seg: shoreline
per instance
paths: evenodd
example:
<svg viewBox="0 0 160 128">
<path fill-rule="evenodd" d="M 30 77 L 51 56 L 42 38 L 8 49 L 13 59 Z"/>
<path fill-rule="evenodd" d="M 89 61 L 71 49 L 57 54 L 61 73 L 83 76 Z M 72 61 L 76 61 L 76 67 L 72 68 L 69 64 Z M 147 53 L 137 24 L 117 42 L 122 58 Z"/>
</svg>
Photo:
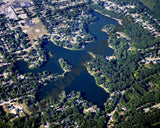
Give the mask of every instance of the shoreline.
<svg viewBox="0 0 160 128">
<path fill-rule="evenodd" d="M 82 48 L 79 49 L 69 48 L 65 46 L 59 46 L 60 47 L 64 48 L 68 50 L 78 51 L 81 50 L 85 50 L 83 49 L 85 48 L 83 44 Z M 54 43 L 57 47 L 58 45 L 57 45 Z"/>
<path fill-rule="evenodd" d="M 109 33 L 103 28 L 100 30 L 102 31 L 109 35 L 111 33 Z"/>
<path fill-rule="evenodd" d="M 93 58 L 96 58 L 96 55 L 94 53 L 90 52 L 87 53 Z"/>
<path fill-rule="evenodd" d="M 54 45 L 68 50 L 72 50 L 76 51 L 80 50 L 84 50 L 85 46 L 83 45 L 81 49 L 67 48 L 69 47 L 63 46 L 59 46 L 55 43 L 54 42 L 51 38 L 50 40 Z"/>
<path fill-rule="evenodd" d="M 100 85 L 96 85 L 102 88 L 109 94 L 111 94 L 101 83 Z"/>
<path fill-rule="evenodd" d="M 110 95 L 111 93 L 107 90 L 109 89 L 107 89 L 101 84 L 99 85 L 96 83 L 97 86 L 100 87 Z M 96 81 L 96 78 L 94 76 L 94 73 L 88 69 L 87 65 L 85 63 L 85 66 L 89 74 L 94 77 L 95 81 Z"/>
<path fill-rule="evenodd" d="M 108 47 L 114 50 L 115 50 L 113 47 L 113 45 L 112 47 L 109 43 Z"/>
<path fill-rule="evenodd" d="M 79 51 L 80 50 L 84 50 L 85 49 L 85 45 L 82 45 L 82 48 L 79 49 L 69 48 L 65 46 L 59 46 L 55 43 L 54 42 L 51 38 L 51 42 L 55 45 L 59 47 L 64 48 L 68 50 Z M 93 42 L 95 41 L 86 41 L 85 44 L 88 44 Z"/>
<path fill-rule="evenodd" d="M 122 25 L 122 23 L 120 19 L 114 18 L 107 14 L 103 14 L 98 10 L 93 10 L 101 14 L 102 15 L 106 16 L 115 20 L 118 21 L 119 24 Z"/>
<path fill-rule="evenodd" d="M 109 44 L 108 43 L 108 47 L 114 50 L 117 50 L 112 47 L 114 46 L 112 46 Z M 105 31 L 107 30 L 103 29 L 101 30 L 106 33 L 106 35 L 107 33 L 110 39 L 109 33 Z"/>
<path fill-rule="evenodd" d="M 117 32 L 119 31 L 115 32 L 120 35 L 122 37 L 128 39 L 126 40 L 131 40 L 131 38 L 127 36 L 124 32 Z"/>
<path fill-rule="evenodd" d="M 71 72 L 73 70 L 66 70 L 61 64 L 60 59 L 63 59 L 64 62 L 64 59 L 63 58 L 59 58 L 58 62 L 63 71 L 64 71 L 63 74 L 68 73 L 66 72 Z M 68 64 L 68 63 L 67 62 L 67 64 Z"/>
</svg>

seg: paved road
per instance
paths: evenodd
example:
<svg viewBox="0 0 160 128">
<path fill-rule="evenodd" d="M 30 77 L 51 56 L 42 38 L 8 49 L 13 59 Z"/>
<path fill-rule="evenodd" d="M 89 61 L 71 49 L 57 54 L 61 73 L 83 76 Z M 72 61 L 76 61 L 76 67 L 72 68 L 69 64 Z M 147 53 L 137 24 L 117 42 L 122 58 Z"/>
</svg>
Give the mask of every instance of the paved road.
<svg viewBox="0 0 160 128">
<path fill-rule="evenodd" d="M 117 109 L 117 107 L 120 101 L 121 96 L 124 94 L 125 90 L 124 90 L 120 92 L 120 96 L 114 110 L 110 113 L 107 114 L 110 118 L 108 122 L 113 121 L 114 121 L 113 118 L 113 116 L 115 112 Z"/>
</svg>

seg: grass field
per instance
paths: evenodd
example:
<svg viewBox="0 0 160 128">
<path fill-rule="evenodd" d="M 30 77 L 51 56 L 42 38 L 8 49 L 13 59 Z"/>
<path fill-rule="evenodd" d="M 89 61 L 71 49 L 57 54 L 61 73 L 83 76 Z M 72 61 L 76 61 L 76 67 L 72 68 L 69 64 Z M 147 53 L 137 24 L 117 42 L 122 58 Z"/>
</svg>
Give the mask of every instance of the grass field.
<svg viewBox="0 0 160 128">
<path fill-rule="evenodd" d="M 43 25 L 38 17 L 34 18 L 33 17 L 32 22 L 36 24 L 32 26 L 29 26 L 26 28 L 27 27 L 23 28 L 22 26 L 23 31 L 27 34 L 28 34 L 29 40 L 30 38 L 31 43 L 33 43 L 33 39 L 37 39 L 42 36 L 42 35 L 47 34 L 47 30 L 46 30 L 44 25 Z"/>
</svg>

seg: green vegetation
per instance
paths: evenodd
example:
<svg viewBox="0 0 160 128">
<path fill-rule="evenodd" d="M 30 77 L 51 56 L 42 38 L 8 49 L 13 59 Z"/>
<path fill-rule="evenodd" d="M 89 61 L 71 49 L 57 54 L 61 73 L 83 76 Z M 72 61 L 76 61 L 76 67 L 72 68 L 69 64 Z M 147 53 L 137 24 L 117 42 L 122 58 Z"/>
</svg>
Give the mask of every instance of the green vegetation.
<svg viewBox="0 0 160 128">
<path fill-rule="evenodd" d="M 160 57 L 160 38 L 156 37 L 154 33 L 142 27 L 142 23 L 135 23 L 135 19 L 124 15 L 128 13 L 133 14 L 138 13 L 143 21 L 152 25 L 155 29 L 154 31 L 160 32 L 159 19 L 160 21 L 160 14 L 159 10 L 160 4 L 159 0 L 146 0 L 153 5 L 149 6 L 144 0 L 110 0 L 121 6 L 128 5 L 135 5 L 135 8 L 129 8 L 127 12 L 123 11 L 116 12 L 104 9 L 104 2 L 100 1 L 96 2 L 84 2 L 65 7 L 68 3 L 58 1 L 56 2 L 52 2 L 48 0 L 33 0 L 35 6 L 34 10 L 41 20 L 50 34 L 33 41 L 34 44 L 31 44 L 27 34 L 24 33 L 20 27 L 16 27 L 16 21 L 11 19 L 6 19 L 4 14 L 0 14 L 0 56 L 1 60 L 0 77 L 0 104 L 12 98 L 11 104 L 13 102 L 24 103 L 31 114 L 24 113 L 24 117 L 20 117 L 19 114 L 11 114 L 7 112 L 0 105 L 0 127 L 9 127 L 20 128 L 24 127 L 35 128 L 49 124 L 54 128 L 64 127 L 97 128 L 105 128 L 110 117 L 106 116 L 114 110 L 113 118 L 113 122 L 108 122 L 116 128 L 133 128 L 131 127 L 143 128 L 158 127 L 160 124 L 160 109 L 152 107 L 160 103 L 160 62 L 158 58 Z M 110 44 L 114 50 L 113 58 L 111 57 L 100 55 L 95 55 L 92 60 L 88 61 L 86 65 L 95 78 L 97 85 L 101 85 L 110 92 L 110 96 L 104 104 L 104 109 L 100 108 L 85 100 L 83 98 L 79 92 L 67 92 L 63 91 L 57 95 L 56 91 L 50 94 L 48 98 L 38 101 L 34 98 L 39 96 L 37 92 L 45 85 L 50 82 L 58 79 L 58 74 L 45 71 L 38 73 L 28 73 L 18 72 L 16 66 L 21 60 L 27 62 L 30 68 L 41 67 L 48 56 L 46 51 L 43 49 L 43 45 L 49 40 L 48 36 L 56 45 L 71 49 L 82 49 L 89 42 L 95 41 L 94 36 L 86 32 L 85 27 L 89 24 L 94 22 L 98 19 L 96 17 L 92 17 L 90 11 L 93 9 L 104 15 L 109 15 L 113 18 L 117 18 L 122 20 L 122 25 L 117 26 L 110 24 L 104 26 L 103 30 L 109 34 L 108 44 Z M 72 71 L 72 67 L 67 61 L 60 57 L 59 62 L 62 69 L 66 72 Z M 128 36 L 130 41 L 118 36 L 117 32 L 121 32 Z M 22 10 L 27 14 L 28 18 L 32 18 L 33 16 L 31 12 L 26 8 Z M 15 29 L 9 29 L 10 25 Z M 148 111 L 144 110 L 149 107 Z M 74 0 L 69 1 L 74 3 Z M 142 1 L 146 6 L 141 3 Z M 23 62 L 19 64 L 24 64 Z"/>
<path fill-rule="evenodd" d="M 138 48 L 143 49 L 148 48 L 154 45 L 158 45 L 160 40 L 160 38 L 156 38 L 156 40 L 153 35 L 146 30 L 145 31 L 142 27 L 135 23 L 130 23 L 126 28 L 124 31 L 131 39 L 132 37 L 131 44 L 132 46 L 137 48 L 138 50 Z"/>
<path fill-rule="evenodd" d="M 32 97 L 27 100 L 19 100 L 18 102 L 22 103 L 23 101 L 28 106 L 31 113 L 32 114 L 24 117 L 18 117 L 12 120 L 9 120 L 15 117 L 17 115 L 12 114 L 8 114 L 3 111 L 3 109 L 0 109 L 1 117 L 0 115 L 0 120 L 4 126 L 8 126 L 8 125 L 15 128 L 30 127 L 36 128 L 41 126 L 39 125 L 45 125 L 50 122 L 50 127 L 77 127 L 75 126 L 84 127 L 89 127 L 87 128 L 96 127 L 100 127 L 100 128 L 104 127 L 107 121 L 108 117 L 109 116 L 104 116 L 105 112 L 95 105 L 87 101 L 82 98 L 80 92 L 75 92 L 73 91 L 69 93 L 64 92 L 66 91 L 61 91 L 63 92 L 57 97 L 57 99 L 50 97 L 39 102 L 38 101 L 35 105 L 35 101 Z"/>
<path fill-rule="evenodd" d="M 145 5 L 148 7 L 149 7 L 150 11 L 150 12 L 154 17 L 155 18 L 159 20 L 160 20 L 160 14 L 158 10 L 159 10 L 160 6 L 160 4 L 158 0 L 138 0 L 140 1 Z"/>
<path fill-rule="evenodd" d="M 153 7 L 153 4 L 149 1 L 151 0 L 138 0 L 141 2 L 150 9 L 154 8 Z"/>
<path fill-rule="evenodd" d="M 110 34 L 108 33 L 114 32 L 116 26 L 112 24 L 108 24 L 104 26 L 102 30 L 103 30 L 107 33 Z"/>
<path fill-rule="evenodd" d="M 112 18 L 116 18 L 119 19 L 123 18 L 124 14 L 123 16 L 123 13 L 118 13 L 120 14 L 113 12 L 114 11 L 104 9 L 102 6 L 96 4 L 92 4 L 91 3 L 90 8 L 94 10 L 99 10 L 97 11 L 103 15 L 108 15 L 112 17 Z"/>
<path fill-rule="evenodd" d="M 67 93 L 63 91 L 60 95 L 58 100 L 53 100 L 53 98 L 51 98 L 42 102 L 40 105 L 41 107 L 39 108 L 44 108 L 44 105 L 46 109 L 44 111 L 44 119 L 50 123 L 51 123 L 51 127 L 65 127 L 63 126 L 70 127 L 75 127 L 75 126 L 92 128 L 93 127 L 100 127 L 100 128 L 104 127 L 108 117 L 103 115 L 105 114 L 104 111 L 99 108 L 95 105 L 92 105 L 92 103 L 88 102 L 82 98 L 79 92 L 75 92 Z M 86 112 L 83 111 L 88 109 L 91 108 L 90 111 Z M 50 105 L 47 105 L 48 104 Z"/>
<path fill-rule="evenodd" d="M 122 106 L 119 108 L 125 108 L 124 110 L 120 109 L 115 112 L 114 117 L 114 121 L 113 123 L 115 127 L 141 127 L 141 126 L 145 127 L 149 123 L 148 127 L 152 127 L 152 123 L 158 122 L 159 120 L 154 121 L 153 117 L 149 122 L 144 116 L 143 118 L 140 114 L 148 116 L 143 111 L 135 113 L 136 109 L 140 109 L 144 108 L 148 105 L 149 107 L 160 102 L 159 91 L 160 93 L 159 86 L 159 75 L 160 69 L 159 62 L 155 63 L 149 63 L 149 68 L 143 63 L 141 63 L 141 60 L 147 57 L 157 57 L 159 56 L 157 51 L 159 48 L 160 37 L 155 38 L 153 34 L 142 28 L 140 24 L 134 23 L 133 18 L 124 17 L 124 16 L 118 18 L 122 18 L 122 25 L 115 26 L 109 25 L 104 26 L 103 30 L 110 35 L 111 38 L 107 41 L 112 47 L 115 50 L 114 55 L 116 59 L 109 59 L 102 56 L 96 56 L 96 58 L 90 61 L 88 65 L 89 70 L 93 72 L 98 72 L 94 74 L 94 76 L 99 84 L 103 84 L 105 88 L 112 92 L 120 93 L 122 90 L 126 90 L 120 99 L 118 106 Z M 113 111 L 118 101 L 118 94 L 115 98 L 111 97 L 106 101 L 105 106 L 105 111 L 109 112 Z M 128 41 L 122 37 L 118 38 L 117 37 L 116 31 L 125 33 L 125 34 L 132 39 Z M 97 9 L 103 14 L 105 14 L 105 10 L 97 5 L 92 5 L 92 8 Z M 108 11 L 106 14 L 110 15 L 117 18 L 118 16 L 113 14 Z M 153 22 L 152 18 L 149 23 L 154 23 L 157 30 L 160 29 L 155 25 L 158 23 Z M 144 18 L 149 19 L 145 14 L 144 13 Z M 149 113 L 152 113 L 154 116 L 154 112 L 150 111 Z M 131 120 L 135 120 L 134 124 Z M 138 12 L 143 12 L 145 9 L 143 11 L 141 10 Z M 155 110 L 155 114 L 158 110 Z M 123 112 L 123 115 L 119 114 Z M 140 9 L 140 6 L 137 7 Z M 134 113 L 134 116 L 131 114 Z M 154 46 L 154 48 L 150 48 Z M 138 119 L 136 118 L 138 115 Z"/>
<path fill-rule="evenodd" d="M 30 117 L 24 117 L 16 119 L 13 121 L 11 127 L 18 128 L 24 127 L 25 128 L 30 127 L 35 128 L 39 127 L 41 122 L 41 119 L 38 114 L 37 116 L 29 118 Z"/>
<path fill-rule="evenodd" d="M 105 104 L 104 102 L 105 109 L 106 114 L 107 113 L 111 113 L 114 109 L 116 105 L 117 104 L 120 97 L 120 94 L 115 94 L 112 96 L 108 99 L 107 100 Z"/>
<path fill-rule="evenodd" d="M 160 125 L 156 122 L 159 122 L 160 120 L 160 116 L 159 114 L 160 110 L 158 109 L 153 109 L 150 111 L 146 113 L 144 113 L 144 112 L 140 110 L 138 111 L 136 109 L 130 110 L 126 112 L 122 112 L 125 114 L 119 114 L 121 113 L 117 111 L 114 116 L 115 120 L 115 124 L 114 122 L 115 128 L 122 128 L 120 127 L 126 128 L 130 127 L 131 128 L 135 127 L 137 128 L 141 127 L 142 128 L 156 128 Z"/>
<path fill-rule="evenodd" d="M 106 61 L 104 57 L 102 56 L 98 56 L 94 59 L 89 62 L 91 62 L 88 66 L 90 71 L 95 71 L 99 70 L 99 73 L 95 75 L 96 78 L 100 80 L 101 78 L 101 83 L 105 84 L 105 87 L 109 89 L 110 92 L 119 91 L 121 91 L 130 86 L 133 82 L 135 78 L 133 77 L 135 70 L 139 69 L 138 68 L 138 66 L 137 62 L 141 60 L 141 54 L 135 51 L 127 51 L 128 47 L 128 44 L 126 40 L 122 38 L 117 39 L 111 38 L 109 41 L 109 42 L 113 47 L 115 49 L 115 53 L 114 54 L 117 59 L 109 60 L 111 61 Z M 102 75 L 105 77 L 102 79 L 101 75 Z M 133 57 L 134 55 L 134 59 Z"/>
<path fill-rule="evenodd" d="M 67 63 L 63 58 L 59 58 L 59 60 L 58 60 L 61 67 L 64 71 L 65 72 L 70 72 L 72 70 L 72 66 Z"/>
<path fill-rule="evenodd" d="M 8 128 L 10 125 L 9 123 L 8 125 L 8 121 L 15 116 L 12 114 L 7 114 L 3 109 L 1 105 L 0 107 L 0 126 L 3 126 Z"/>
<path fill-rule="evenodd" d="M 114 2 L 119 5 L 124 6 L 122 5 L 127 5 L 130 4 L 128 5 L 137 4 L 138 0 L 120 0 L 122 1 L 116 0 L 108 0 Z"/>
<path fill-rule="evenodd" d="M 5 25 L 7 21 L 4 15 L 2 14 L 0 14 L 0 31 L 5 31 L 7 29 L 6 25 Z"/>
<path fill-rule="evenodd" d="M 40 18 L 42 22 L 45 26 L 48 31 L 52 36 L 52 39 L 53 43 L 59 46 L 70 49 L 74 50 L 83 49 L 86 44 L 86 43 L 95 41 L 95 37 L 88 33 L 87 33 L 85 29 L 86 25 L 87 25 L 96 21 L 96 17 L 92 17 L 90 12 L 91 10 L 88 5 L 89 5 L 89 2 L 82 3 L 80 4 L 76 4 L 72 6 L 69 6 L 59 9 L 57 4 L 53 4 L 49 2 L 46 2 L 46 5 L 42 4 L 43 3 L 42 0 L 33 0 L 37 9 L 35 11 Z M 51 6 L 50 10 L 49 8 L 48 10 L 48 6 Z M 43 14 L 39 13 L 42 12 L 43 12 Z"/>
<path fill-rule="evenodd" d="M 28 10 L 29 9 L 24 7 L 21 9 L 25 12 L 23 13 L 26 13 L 27 16 L 30 20 L 32 17 L 32 13 Z"/>
</svg>

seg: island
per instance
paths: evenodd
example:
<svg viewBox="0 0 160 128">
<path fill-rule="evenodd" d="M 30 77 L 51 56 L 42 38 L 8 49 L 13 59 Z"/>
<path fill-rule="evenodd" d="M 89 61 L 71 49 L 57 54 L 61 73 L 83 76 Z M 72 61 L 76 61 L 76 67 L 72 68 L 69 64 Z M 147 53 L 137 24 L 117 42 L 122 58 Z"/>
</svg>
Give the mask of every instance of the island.
<svg viewBox="0 0 160 128">
<path fill-rule="evenodd" d="M 60 57 L 58 61 L 60 65 L 64 72 L 64 73 L 69 72 L 72 70 L 72 66 L 67 63 L 67 61 L 65 61 L 62 57 L 61 59 Z"/>
<path fill-rule="evenodd" d="M 0 0 L 0 114 L 0 127 L 11 128 L 21 128 L 25 127 L 34 128 L 59 128 L 63 127 L 84 128 L 122 128 L 147 128 L 160 127 L 160 30 L 160 2 L 157 0 L 66 0 Z M 106 39 L 105 43 L 99 43 L 102 38 Z M 89 31 L 90 25 L 94 31 Z M 74 64 L 74 68 L 69 64 Z M 104 53 L 101 52 L 103 48 Z"/>
</svg>

